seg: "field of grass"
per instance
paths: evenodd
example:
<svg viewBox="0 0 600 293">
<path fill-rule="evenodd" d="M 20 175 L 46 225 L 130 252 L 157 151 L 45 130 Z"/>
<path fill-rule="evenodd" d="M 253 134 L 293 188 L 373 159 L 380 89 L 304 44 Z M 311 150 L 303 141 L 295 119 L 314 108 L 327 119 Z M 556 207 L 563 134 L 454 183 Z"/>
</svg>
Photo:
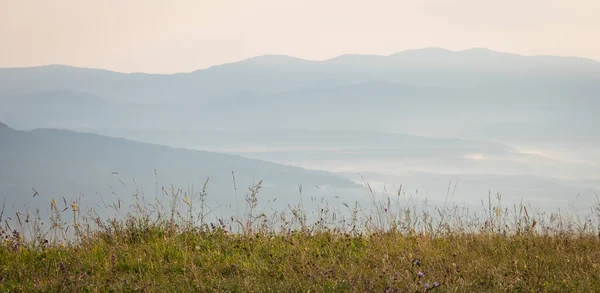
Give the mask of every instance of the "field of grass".
<svg viewBox="0 0 600 293">
<path fill-rule="evenodd" d="M 592 210 L 589 216 L 579 220 L 560 214 L 534 214 L 522 204 L 511 208 L 489 204 L 478 214 L 447 206 L 435 208 L 432 212 L 421 211 L 390 196 L 373 197 L 370 207 L 348 206 L 348 215 L 342 216 L 328 211 L 326 207 L 316 208 L 311 221 L 300 205 L 267 216 L 260 208 L 260 183 L 248 189 L 243 216 L 206 221 L 205 192 L 189 195 L 172 192 L 172 206 L 167 209 L 138 204 L 124 217 L 102 219 L 83 212 L 77 201 L 50 201 L 50 215 L 45 222 L 38 212 L 17 214 L 10 225 L 6 215 L 0 235 L 0 292 L 430 292 L 600 292 L 600 248 L 598 213 Z"/>
</svg>

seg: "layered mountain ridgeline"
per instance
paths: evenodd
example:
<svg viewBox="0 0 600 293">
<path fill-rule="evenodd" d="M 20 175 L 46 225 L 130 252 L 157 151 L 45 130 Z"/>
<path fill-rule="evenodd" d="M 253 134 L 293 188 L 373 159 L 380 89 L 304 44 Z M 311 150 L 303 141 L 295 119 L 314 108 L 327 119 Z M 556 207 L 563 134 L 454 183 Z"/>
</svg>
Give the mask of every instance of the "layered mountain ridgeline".
<svg viewBox="0 0 600 293">
<path fill-rule="evenodd" d="M 346 55 L 323 61 L 312 61 L 283 56 L 262 56 L 187 73 L 165 75 L 136 73 L 126 74 L 107 71 L 54 65 L 41 67 L 0 69 L 0 119 L 17 129 L 56 128 L 89 132 L 175 147 L 224 152 L 262 160 L 344 173 L 378 173 L 377 182 L 392 175 L 394 185 L 405 183 L 414 171 L 431 173 L 446 185 L 447 180 L 472 174 L 487 174 L 501 179 L 505 176 L 539 176 L 547 180 L 580 179 L 586 181 L 562 196 L 575 196 L 580 188 L 596 187 L 600 173 L 598 118 L 600 83 L 600 65 L 597 61 L 579 58 L 546 56 L 523 56 L 480 49 L 457 51 L 429 48 L 420 50 L 411 50 L 388 56 Z M 142 166 L 154 185 L 152 170 L 161 166 Z M 548 193 L 548 188 L 536 183 L 536 194 Z M 178 182 L 185 184 L 192 174 L 186 174 Z M 472 193 L 480 197 L 483 192 L 479 189 Z M 525 194 L 533 189 L 528 187 L 521 191 Z M 493 189 L 493 178 L 486 182 Z M 414 184 L 421 190 L 429 186 Z M 140 176 L 132 172 L 128 178 Z"/>
<path fill-rule="evenodd" d="M 101 196 L 108 204 L 117 200 L 129 202 L 136 189 L 151 201 L 162 192 L 163 185 L 169 191 L 172 184 L 184 192 L 190 192 L 193 185 L 194 192 L 201 191 L 203 183 L 210 177 L 207 200 L 214 205 L 235 205 L 233 170 L 240 202 L 250 186 L 263 179 L 262 193 L 269 199 L 280 198 L 279 202 L 286 204 L 297 202 L 298 185 L 306 186 L 302 192 L 310 195 L 318 186 L 330 188 L 332 195 L 339 195 L 335 190 L 343 193 L 358 189 L 358 185 L 325 172 L 309 170 L 231 155 L 171 148 L 165 146 L 142 143 L 122 139 L 55 129 L 39 129 L 31 131 L 16 131 L 1 123 L 0 133 L 0 189 L 9 206 L 41 203 L 46 206 L 51 198 L 76 198 L 82 193 L 89 206 L 99 204 Z M 34 188 L 41 196 L 33 198 Z"/>
<path fill-rule="evenodd" d="M 261 56 L 229 64 L 220 65 L 188 73 L 163 75 L 138 73 L 126 74 L 94 69 L 77 68 L 57 65 L 29 68 L 8 68 L 0 70 L 0 91 L 4 94 L 19 94 L 44 91 L 65 90 L 78 91 L 98 95 L 110 100 L 127 101 L 181 101 L 188 98 L 193 101 L 209 99 L 218 94 L 237 94 L 243 92 L 272 93 L 322 87 L 329 87 L 375 81 L 428 86 L 475 87 L 494 84 L 505 86 L 513 85 L 558 83 L 563 84 L 595 84 L 598 80 L 600 63 L 589 59 L 548 56 L 525 56 L 495 52 L 484 49 L 474 49 L 463 51 L 452 51 L 436 48 L 409 50 L 388 56 L 346 55 L 323 61 L 312 61 L 277 55 Z"/>
<path fill-rule="evenodd" d="M 188 148 L 234 150 L 254 152 L 267 151 L 285 151 L 304 150 L 308 151 L 329 150 L 356 150 L 360 149 L 401 150 L 404 155 L 431 155 L 433 151 L 442 154 L 452 154 L 463 155 L 470 152 L 501 153 L 514 152 L 514 149 L 506 145 L 466 139 L 440 138 L 373 131 L 349 130 L 321 130 L 299 129 L 268 129 L 249 131 L 186 130 L 134 129 L 99 129 L 80 127 L 80 131 L 91 132 L 114 137 L 131 137 L 135 140 L 153 143 L 163 142 Z"/>
<path fill-rule="evenodd" d="M 589 59 L 548 56 L 523 56 L 480 49 L 457 51 L 430 48 L 419 50 L 411 50 L 387 56 L 346 55 L 323 61 L 312 61 L 283 56 L 262 56 L 187 73 L 164 75 L 135 73 L 125 74 L 100 70 L 58 66 L 0 69 L 0 119 L 19 128 L 53 127 L 70 128 L 81 126 L 96 128 L 251 130 L 270 128 L 335 129 L 367 130 L 441 136 L 456 136 L 499 141 L 527 140 L 529 134 L 536 134 L 536 140 L 551 141 L 561 140 L 597 142 L 598 133 L 594 125 L 598 123 L 594 110 L 600 106 L 597 94 L 600 90 L 600 63 Z M 47 100 L 49 104 L 32 103 L 40 99 Z M 97 112 L 85 114 L 93 107 Z M 31 120 L 32 115 L 40 120 Z"/>
<path fill-rule="evenodd" d="M 401 185 L 408 191 L 420 190 L 431 200 L 442 200 L 446 196 L 449 180 L 459 180 L 457 198 L 476 200 L 486 197 L 489 191 L 503 193 L 508 201 L 549 199 L 572 201 L 577 194 L 583 195 L 579 202 L 595 200 L 589 189 L 600 190 L 600 185 L 589 180 L 600 175 L 597 165 L 598 157 L 571 157 L 566 153 L 546 153 L 524 148 L 517 148 L 502 144 L 466 139 L 428 137 L 369 131 L 335 130 L 314 130 L 298 129 L 247 131 L 153 130 L 118 129 L 85 129 L 81 130 L 116 137 L 129 137 L 137 141 L 175 145 L 193 149 L 240 155 L 245 157 L 314 169 L 330 171 L 364 184 L 361 174 L 377 192 L 383 191 L 384 183 L 389 191 Z M 579 148 L 574 150 L 581 156 L 585 155 Z"/>
</svg>

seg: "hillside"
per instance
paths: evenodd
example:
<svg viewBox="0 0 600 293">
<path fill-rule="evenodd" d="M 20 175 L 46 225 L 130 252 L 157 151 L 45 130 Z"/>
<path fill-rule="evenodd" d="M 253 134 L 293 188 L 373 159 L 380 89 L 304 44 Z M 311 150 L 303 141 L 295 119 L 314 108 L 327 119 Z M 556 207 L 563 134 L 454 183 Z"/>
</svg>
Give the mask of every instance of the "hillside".
<svg viewBox="0 0 600 293">
<path fill-rule="evenodd" d="M 150 199 L 161 193 L 161 185 L 170 190 L 171 184 L 189 193 L 188 187 L 195 186 L 194 191 L 199 192 L 206 179 L 210 177 L 208 188 L 210 202 L 215 205 L 235 204 L 234 188 L 232 174 L 234 170 L 239 194 L 243 195 L 251 185 L 263 179 L 264 185 L 263 192 L 268 199 L 279 198 L 282 204 L 295 202 L 299 185 L 308 186 L 303 191 L 310 194 L 315 185 L 332 187 L 331 196 L 335 195 L 335 190 L 354 190 L 357 186 L 350 182 L 322 171 L 314 171 L 257 160 L 247 159 L 239 156 L 172 148 L 122 139 L 55 129 L 39 129 L 31 131 L 16 131 L 3 124 L 0 129 L 0 187 L 9 206 L 37 203 L 48 204 L 32 198 L 34 188 L 48 201 L 52 198 L 76 198 L 82 192 L 86 202 L 92 206 L 100 203 L 100 196 L 110 203 L 118 199 L 128 201 L 138 186 Z"/>
<path fill-rule="evenodd" d="M 81 131 L 174 147 L 234 154 L 270 162 L 341 173 L 355 181 L 360 173 L 378 174 L 369 178 L 371 182 L 411 186 L 421 190 L 431 187 L 429 177 L 437 178 L 437 191 L 430 196 L 444 197 L 447 180 L 457 178 L 469 183 L 471 174 L 491 175 L 486 187 L 461 185 L 462 198 L 479 198 L 492 190 L 525 197 L 572 198 L 581 191 L 596 188 L 600 172 L 600 138 L 597 94 L 600 90 L 600 62 L 572 57 L 514 55 L 479 48 L 462 51 L 426 48 L 384 56 L 346 55 L 322 61 L 304 60 L 287 56 L 268 55 L 180 74 L 130 74 L 55 65 L 31 68 L 0 68 L 0 120 L 19 130 L 51 128 Z M 128 181 L 145 176 L 145 191 L 157 181 L 186 187 L 188 182 L 201 182 L 206 175 L 193 167 L 174 168 L 181 160 L 190 166 L 206 165 L 223 175 L 213 178 L 219 192 L 231 194 L 229 163 L 206 164 L 204 156 L 193 163 L 184 155 L 168 155 L 180 161 L 170 161 L 149 151 L 136 162 L 130 159 L 137 148 L 131 147 L 113 161 L 139 165 L 139 169 L 125 167 L 120 173 Z M 115 176 L 102 177 L 103 183 L 95 183 L 99 172 L 76 173 L 80 186 L 60 193 L 72 194 L 91 186 L 106 193 L 106 185 L 122 186 Z M 260 174 L 264 180 L 269 173 L 254 174 L 252 170 L 242 186 L 247 186 Z M 101 174 L 109 174 L 115 165 L 105 166 Z M 154 167 L 166 178 L 154 179 Z M 566 188 L 554 188 L 541 182 L 553 182 Z M 296 195 L 298 181 L 288 185 Z M 110 160 L 111 154 L 107 152 L 102 160 Z M 79 160 L 80 164 L 95 163 Z M 493 180 L 504 183 L 499 187 Z"/>
</svg>

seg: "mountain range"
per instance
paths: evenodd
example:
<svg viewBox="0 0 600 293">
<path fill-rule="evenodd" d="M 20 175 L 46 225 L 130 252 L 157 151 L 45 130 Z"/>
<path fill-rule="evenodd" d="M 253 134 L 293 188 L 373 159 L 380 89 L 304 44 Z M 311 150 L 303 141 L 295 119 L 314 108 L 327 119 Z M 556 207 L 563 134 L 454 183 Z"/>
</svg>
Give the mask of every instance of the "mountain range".
<svg viewBox="0 0 600 293">
<path fill-rule="evenodd" d="M 444 176 L 474 174 L 518 183 L 517 178 L 543 178 L 530 181 L 532 187 L 547 181 L 581 179 L 574 191 L 600 182 L 600 117 L 596 113 L 600 106 L 600 62 L 577 57 L 531 56 L 503 53 L 481 48 L 459 51 L 435 48 L 402 51 L 388 56 L 364 55 L 345 55 L 322 61 L 307 60 L 281 55 L 259 56 L 236 62 L 179 74 L 120 73 L 104 70 L 57 65 L 23 68 L 0 68 L 0 121 L 12 126 L 2 128 L 2 187 L 10 194 L 28 194 L 37 183 L 48 183 L 50 194 L 72 194 L 78 192 L 112 194 L 105 186 L 122 184 L 109 174 L 116 169 L 129 179 L 144 177 L 144 186 L 154 186 L 156 181 L 184 186 L 210 176 L 217 194 L 231 194 L 231 168 L 238 168 L 242 187 L 262 178 L 272 185 L 266 191 L 273 198 L 278 194 L 297 194 L 297 184 L 326 184 L 350 195 L 356 188 L 348 174 L 369 173 L 375 181 L 387 178 L 401 180 L 413 172 Z M 333 172 L 312 171 L 283 165 L 291 165 Z M 166 177 L 156 179 L 154 168 Z M 545 186 L 536 192 L 546 193 Z"/>
<path fill-rule="evenodd" d="M 113 129 L 214 130 L 253 130 L 269 128 L 342 129 L 379 131 L 420 135 L 449 136 L 478 139 L 519 140 L 534 135 L 537 140 L 550 141 L 560 140 L 598 142 L 598 130 L 592 126 L 600 122 L 594 110 L 600 107 L 600 62 L 575 57 L 525 56 L 497 52 L 479 48 L 462 51 L 452 51 L 436 48 L 409 50 L 388 56 L 346 55 L 323 61 L 313 61 L 278 55 L 262 56 L 187 73 L 173 74 L 127 74 L 100 70 L 55 65 L 27 68 L 0 68 L 0 120 L 20 129 L 44 127 L 72 129 L 76 127 Z"/>
<path fill-rule="evenodd" d="M 342 190 L 356 190 L 359 186 L 347 180 L 323 171 L 310 170 L 232 155 L 172 148 L 164 146 L 71 131 L 52 129 L 38 129 L 30 131 L 17 131 L 0 122 L 0 189 L 9 206 L 36 205 L 47 205 L 52 198 L 76 198 L 82 193 L 92 204 L 98 204 L 101 198 L 110 203 L 119 200 L 130 203 L 132 193 L 139 191 L 145 192 L 145 196 L 152 200 L 163 187 L 170 189 L 172 185 L 186 192 L 193 183 L 196 192 L 201 191 L 203 183 L 209 177 L 208 192 L 209 203 L 223 205 L 235 204 L 233 174 L 235 179 L 241 201 L 248 188 L 260 180 L 264 182 L 262 193 L 268 199 L 281 198 L 284 203 L 286 197 L 293 201 L 300 185 L 307 186 L 303 192 L 308 193 L 316 186 Z M 34 190 L 41 195 L 33 199 Z"/>
</svg>

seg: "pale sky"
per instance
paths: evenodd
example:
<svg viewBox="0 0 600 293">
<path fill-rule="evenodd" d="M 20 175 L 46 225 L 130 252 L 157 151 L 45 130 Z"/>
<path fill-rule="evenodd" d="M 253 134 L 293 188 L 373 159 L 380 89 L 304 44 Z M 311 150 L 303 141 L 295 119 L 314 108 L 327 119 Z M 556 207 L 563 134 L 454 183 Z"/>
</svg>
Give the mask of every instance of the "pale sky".
<svg viewBox="0 0 600 293">
<path fill-rule="evenodd" d="M 185 72 L 265 54 L 284 54 L 306 59 L 321 60 L 344 54 L 377 54 L 386 55 L 405 50 L 427 47 L 440 47 L 455 50 L 483 47 L 499 51 L 531 55 L 538 54 L 585 57 L 600 60 L 600 0 L 410 0 L 372 0 L 364 1 L 340 0 L 102 0 L 0 0 L 0 67 L 16 67 L 58 64 L 106 69 L 124 72 L 170 73 Z"/>
</svg>

